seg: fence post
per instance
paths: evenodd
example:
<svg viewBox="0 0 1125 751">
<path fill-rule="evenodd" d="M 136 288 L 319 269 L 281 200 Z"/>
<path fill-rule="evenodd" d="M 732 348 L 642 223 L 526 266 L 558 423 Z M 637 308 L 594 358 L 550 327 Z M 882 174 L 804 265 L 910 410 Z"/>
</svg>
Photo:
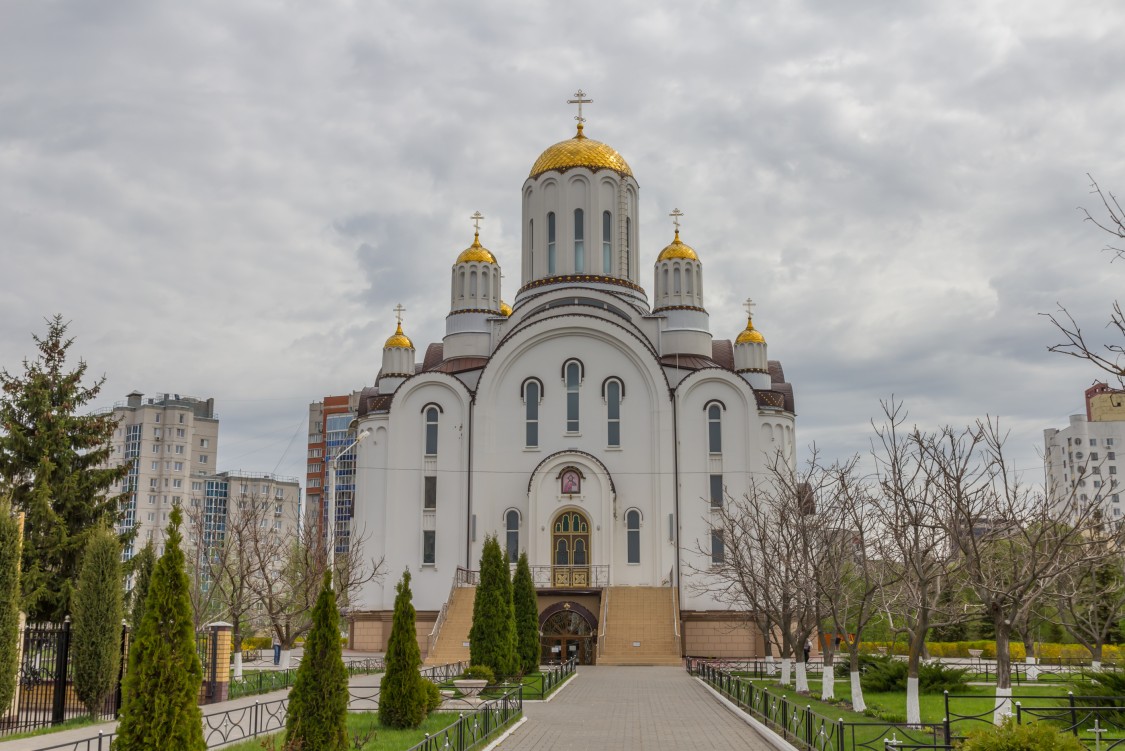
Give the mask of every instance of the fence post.
<svg viewBox="0 0 1125 751">
<path fill-rule="evenodd" d="M 1068 698 L 1070 710 L 1072 731 L 1073 735 L 1077 737 L 1079 735 L 1078 724 L 1076 715 L 1075 702 L 1073 691 L 1068 691 Z"/>
<path fill-rule="evenodd" d="M 65 714 L 67 690 L 67 678 L 69 659 L 70 616 L 66 616 L 62 629 L 56 642 L 56 658 L 52 714 L 52 724 L 58 724 L 65 721 Z"/>
<path fill-rule="evenodd" d="M 812 710 L 811 705 L 806 705 L 805 714 L 805 739 L 806 745 L 810 748 L 812 748 Z"/>
</svg>

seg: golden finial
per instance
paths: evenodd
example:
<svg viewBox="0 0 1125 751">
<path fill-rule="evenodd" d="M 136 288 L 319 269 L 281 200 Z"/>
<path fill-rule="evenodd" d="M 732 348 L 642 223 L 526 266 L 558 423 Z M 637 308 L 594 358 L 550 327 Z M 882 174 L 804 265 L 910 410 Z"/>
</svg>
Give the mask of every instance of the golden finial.
<svg viewBox="0 0 1125 751">
<path fill-rule="evenodd" d="M 679 242 L 680 217 L 684 215 L 682 211 L 675 207 L 674 210 L 669 214 L 673 219 L 673 223 L 675 227 L 675 235 L 674 242 Z"/>
</svg>

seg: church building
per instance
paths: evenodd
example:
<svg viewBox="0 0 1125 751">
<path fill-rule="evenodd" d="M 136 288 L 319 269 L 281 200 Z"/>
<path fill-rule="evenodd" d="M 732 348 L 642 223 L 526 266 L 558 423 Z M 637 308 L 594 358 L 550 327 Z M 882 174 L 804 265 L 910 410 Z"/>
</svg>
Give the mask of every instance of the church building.
<svg viewBox="0 0 1125 751">
<path fill-rule="evenodd" d="M 678 664 L 681 656 L 751 656 L 765 654 L 757 628 L 696 586 L 724 556 L 724 540 L 712 530 L 711 517 L 727 495 L 740 496 L 777 454 L 794 462 L 794 394 L 755 323 L 719 322 L 735 339 L 714 338 L 705 299 L 704 256 L 681 238 L 678 209 L 666 241 L 647 247 L 639 240 L 639 182 L 620 152 L 585 135 L 580 93 L 577 133 L 540 153 L 521 188 L 521 246 L 490 251 L 481 237 L 479 211 L 472 244 L 451 256 L 445 338 L 418 349 L 400 324 L 384 346 L 376 384 L 360 393 L 356 433 L 368 432 L 355 449 L 354 540 L 363 542 L 365 558 L 385 558 L 385 578 L 367 584 L 350 607 L 352 648 L 386 649 L 397 581 L 405 567 L 411 571 L 420 645 L 428 663 L 466 659 L 476 573 L 485 537 L 496 536 L 513 563 L 526 552 L 538 591 L 543 663 L 575 657 L 586 664 Z M 508 304 L 502 299 L 502 264 L 520 265 L 520 284 Z"/>
</svg>

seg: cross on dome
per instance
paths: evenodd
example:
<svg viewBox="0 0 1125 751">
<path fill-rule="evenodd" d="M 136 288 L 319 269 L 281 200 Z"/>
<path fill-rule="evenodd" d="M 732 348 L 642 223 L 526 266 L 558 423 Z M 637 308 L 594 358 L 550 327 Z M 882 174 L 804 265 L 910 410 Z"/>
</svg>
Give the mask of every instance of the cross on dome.
<svg viewBox="0 0 1125 751">
<path fill-rule="evenodd" d="M 480 225 L 480 221 L 485 218 L 479 211 L 475 211 L 473 215 L 470 217 L 474 224 L 475 232 L 479 234 Z"/>
<path fill-rule="evenodd" d="M 743 306 L 747 313 L 748 317 L 752 318 L 753 310 L 757 304 L 753 302 L 752 298 L 747 298 Z"/>
<path fill-rule="evenodd" d="M 677 235 L 680 228 L 680 218 L 685 214 L 677 208 L 673 208 L 675 209 L 668 215 L 673 218 L 673 222 Z"/>
<path fill-rule="evenodd" d="M 396 316 L 396 320 L 399 325 L 401 325 L 403 318 L 403 313 L 405 312 L 406 308 L 399 303 L 398 303 L 393 310 L 394 310 Z"/>
<path fill-rule="evenodd" d="M 574 93 L 575 98 L 566 100 L 570 104 L 578 104 L 578 114 L 574 117 L 580 124 L 584 123 L 585 119 L 582 114 L 582 104 L 592 103 L 592 99 L 586 98 L 586 94 L 581 88 Z"/>
</svg>

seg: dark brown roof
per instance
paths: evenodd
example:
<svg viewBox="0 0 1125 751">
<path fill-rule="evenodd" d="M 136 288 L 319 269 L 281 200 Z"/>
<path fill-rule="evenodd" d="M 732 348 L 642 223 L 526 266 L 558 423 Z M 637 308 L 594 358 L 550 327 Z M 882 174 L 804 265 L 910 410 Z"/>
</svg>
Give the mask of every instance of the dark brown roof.
<svg viewBox="0 0 1125 751">
<path fill-rule="evenodd" d="M 779 360 L 768 360 L 768 369 L 771 377 L 771 381 L 775 384 L 780 383 L 785 383 L 785 378 L 782 366 Z"/>
<path fill-rule="evenodd" d="M 734 370 L 733 346 L 730 340 L 712 340 L 712 359 L 721 366 L 730 370 Z"/>
<path fill-rule="evenodd" d="M 785 408 L 785 396 L 781 392 L 773 390 L 755 390 L 754 393 L 759 407 Z"/>
<path fill-rule="evenodd" d="M 434 368 L 443 361 L 443 343 L 431 343 L 428 347 L 425 354 L 422 365 L 422 370 L 427 371 Z"/>
<path fill-rule="evenodd" d="M 450 359 L 441 362 L 432 368 L 427 368 L 427 371 L 433 371 L 454 374 L 482 368 L 487 364 L 489 358 L 485 357 L 464 356 Z"/>
<path fill-rule="evenodd" d="M 718 363 L 706 357 L 695 355 L 665 355 L 659 360 L 662 366 L 694 371 L 706 368 L 712 368 L 719 367 Z"/>
</svg>

